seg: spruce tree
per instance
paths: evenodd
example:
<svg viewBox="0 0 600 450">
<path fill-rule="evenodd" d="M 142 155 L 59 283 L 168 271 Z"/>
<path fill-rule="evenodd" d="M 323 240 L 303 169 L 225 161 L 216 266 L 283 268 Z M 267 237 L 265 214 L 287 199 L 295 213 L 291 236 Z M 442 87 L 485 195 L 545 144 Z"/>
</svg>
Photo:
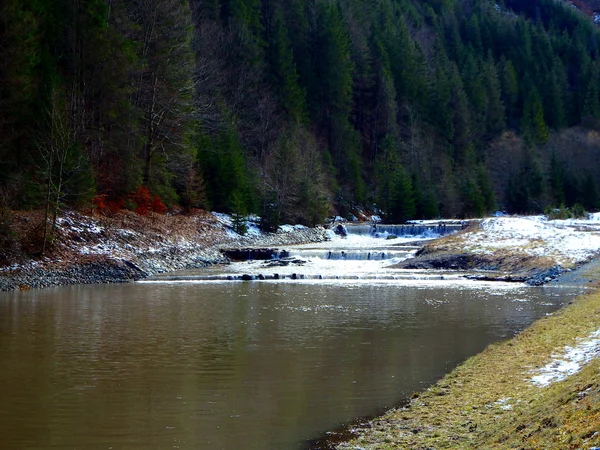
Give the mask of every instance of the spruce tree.
<svg viewBox="0 0 600 450">
<path fill-rule="evenodd" d="M 543 144 L 547 142 L 549 138 L 549 131 L 544 119 L 544 111 L 540 95 L 537 90 L 532 84 L 528 84 L 528 92 L 525 98 L 523 109 L 523 115 L 521 123 L 521 128 L 526 140 L 531 144 Z"/>
<path fill-rule="evenodd" d="M 598 73 L 594 70 L 589 80 L 585 97 L 585 101 L 583 107 L 582 114 L 582 118 L 600 119 L 600 106 L 598 84 Z"/>
<path fill-rule="evenodd" d="M 520 115 L 518 110 L 519 90 L 519 85 L 517 75 L 513 64 L 511 60 L 503 59 L 501 61 L 501 73 L 500 77 L 502 97 L 503 104 L 505 105 L 508 124 L 513 126 Z"/>
<path fill-rule="evenodd" d="M 416 212 L 416 208 L 411 178 L 403 167 L 399 164 L 395 169 L 391 182 L 390 208 L 387 220 L 396 223 L 403 223 L 415 217 Z"/>
<path fill-rule="evenodd" d="M 273 36 L 270 42 L 270 47 L 269 51 L 273 76 L 273 83 L 280 102 L 291 117 L 298 121 L 306 121 L 305 93 L 298 83 L 298 75 L 295 64 L 291 45 L 285 25 L 281 9 L 277 8 L 274 15 Z"/>
<path fill-rule="evenodd" d="M 505 107 L 502 98 L 502 93 L 499 79 L 495 63 L 490 53 L 486 62 L 484 75 L 485 79 L 485 87 L 487 100 L 486 103 L 485 119 L 486 129 L 486 138 L 489 139 L 500 133 L 506 127 Z"/>
</svg>

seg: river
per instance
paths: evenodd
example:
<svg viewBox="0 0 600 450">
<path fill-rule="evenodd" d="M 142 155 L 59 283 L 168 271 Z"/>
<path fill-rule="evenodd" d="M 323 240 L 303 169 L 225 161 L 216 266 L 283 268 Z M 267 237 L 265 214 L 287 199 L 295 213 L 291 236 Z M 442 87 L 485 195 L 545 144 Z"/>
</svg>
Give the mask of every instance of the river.
<svg viewBox="0 0 600 450">
<path fill-rule="evenodd" d="M 517 284 L 472 282 L 442 273 L 394 272 L 383 265 L 413 252 L 412 246 L 391 246 L 388 241 L 366 242 L 350 241 L 291 249 L 291 264 L 266 267 L 273 262 L 244 262 L 200 272 L 190 272 L 132 284 L 67 287 L 0 294 L 0 449 L 306 449 L 307 441 L 358 417 L 376 414 L 426 387 L 456 365 L 494 341 L 514 335 L 537 318 L 550 313 L 571 299 L 576 291 L 557 288 L 533 288 Z M 283 277 L 296 273 L 300 279 L 253 281 L 206 281 L 205 276 L 276 273 Z M 328 252 L 341 252 L 344 247 L 345 258 L 331 258 Z M 374 260 L 368 253 L 388 255 Z"/>
</svg>

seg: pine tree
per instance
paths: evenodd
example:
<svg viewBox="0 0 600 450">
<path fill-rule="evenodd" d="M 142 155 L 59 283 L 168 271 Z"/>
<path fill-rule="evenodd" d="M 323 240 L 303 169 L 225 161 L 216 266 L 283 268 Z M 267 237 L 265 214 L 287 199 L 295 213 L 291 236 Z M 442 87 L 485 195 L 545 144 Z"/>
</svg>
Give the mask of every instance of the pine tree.
<svg viewBox="0 0 600 450">
<path fill-rule="evenodd" d="M 232 227 L 233 231 L 241 235 L 245 235 L 249 229 L 246 224 L 246 220 L 247 212 L 246 203 L 241 192 L 236 190 L 232 194 L 231 200 L 232 222 Z"/>
<path fill-rule="evenodd" d="M 519 116 L 518 106 L 519 94 L 519 87 L 517 75 L 513 64 L 511 60 L 503 59 L 501 62 L 501 76 L 500 76 L 502 96 L 502 100 L 506 108 L 506 112 L 508 123 L 509 125 L 513 125 Z"/>
<path fill-rule="evenodd" d="M 257 46 L 262 48 L 265 44 L 262 36 L 264 29 L 261 18 L 261 0 L 224 0 L 222 5 L 221 12 L 222 17 L 225 23 L 228 23 L 231 19 L 248 30 Z"/>
<path fill-rule="evenodd" d="M 438 133 L 449 143 L 454 139 L 455 130 L 454 125 L 454 112 L 451 107 L 453 85 L 452 80 L 457 80 L 456 76 L 453 78 L 450 63 L 442 52 L 438 52 L 435 64 L 435 70 L 431 84 L 428 114 L 428 118 L 436 128 Z"/>
<path fill-rule="evenodd" d="M 362 177 L 360 154 L 360 137 L 349 121 L 353 103 L 353 77 L 355 66 L 351 58 L 351 43 L 349 34 L 341 15 L 340 9 L 334 3 L 319 3 L 319 40 L 318 63 L 320 83 L 320 122 L 324 127 L 328 142 L 328 146 L 339 174 L 341 189 L 338 193 L 338 203 L 349 203 L 355 201 L 361 201 L 364 196 L 364 184 Z"/>
<path fill-rule="evenodd" d="M 287 112 L 297 121 L 306 121 L 305 93 L 298 83 L 298 76 L 290 42 L 285 26 L 281 10 L 278 7 L 275 12 L 273 25 L 274 35 L 270 42 L 270 54 L 275 90 L 281 103 Z"/>
<path fill-rule="evenodd" d="M 383 29 L 381 39 L 386 48 L 390 66 L 390 71 L 394 80 L 397 96 L 400 101 L 407 100 L 421 106 L 426 106 L 426 90 L 427 78 L 425 62 L 419 48 L 412 39 L 404 19 L 396 20 L 391 10 L 383 10 L 382 15 Z"/>
<path fill-rule="evenodd" d="M 286 25 L 298 75 L 298 83 L 305 92 L 306 96 L 307 109 L 315 116 L 319 108 L 319 81 L 315 66 L 317 59 L 317 40 L 318 36 L 317 29 L 317 24 L 309 21 L 312 17 L 309 13 L 309 8 L 314 4 L 301 0 L 290 0 L 288 7 L 282 9 L 286 16 Z"/>
<path fill-rule="evenodd" d="M 505 107 L 502 100 L 502 93 L 499 79 L 495 63 L 490 53 L 488 56 L 488 60 L 485 66 L 485 87 L 487 99 L 486 104 L 486 111 L 485 115 L 486 119 L 486 138 L 488 139 L 500 133 L 506 127 L 505 114 Z"/>
<path fill-rule="evenodd" d="M 375 82 L 373 88 L 374 92 L 373 96 L 374 100 L 373 110 L 371 114 L 372 122 L 369 131 L 372 139 L 370 156 L 371 162 L 378 156 L 380 146 L 383 144 L 385 137 L 397 136 L 398 132 L 396 108 L 398 107 L 396 99 L 396 92 L 393 81 L 388 53 L 383 43 L 379 38 L 375 38 L 373 44 L 373 51 L 375 63 Z"/>
<path fill-rule="evenodd" d="M 451 92 L 450 105 L 453 112 L 453 126 L 454 134 L 451 142 L 454 150 L 453 156 L 456 163 L 463 164 L 467 163 L 473 149 L 471 121 L 471 115 L 466 94 L 463 88 L 462 82 L 457 68 L 454 64 L 451 70 Z"/>
<path fill-rule="evenodd" d="M 485 199 L 476 181 L 470 177 L 466 177 L 462 184 L 463 209 L 462 214 L 465 217 L 483 217 L 485 214 Z"/>
<path fill-rule="evenodd" d="M 594 119 L 600 119 L 600 105 L 598 87 L 598 75 L 597 71 L 594 71 L 591 76 L 588 85 L 582 112 L 582 118 L 586 117 Z"/>
<path fill-rule="evenodd" d="M 543 144 L 547 142 L 549 138 L 549 131 L 544 119 L 544 111 L 540 95 L 535 87 L 531 84 L 529 84 L 529 91 L 525 99 L 523 107 L 523 116 L 521 124 L 522 131 L 527 141 L 532 144 Z"/>
<path fill-rule="evenodd" d="M 465 58 L 461 74 L 464 81 L 464 90 L 469 100 L 469 110 L 470 116 L 474 125 L 475 134 L 480 138 L 486 133 L 487 127 L 487 108 L 488 102 L 486 81 L 486 74 L 479 65 L 475 57 L 472 47 L 469 47 L 470 51 Z"/>
<path fill-rule="evenodd" d="M 406 171 L 401 165 L 396 167 L 391 183 L 391 189 L 390 206 L 388 220 L 395 223 L 403 223 L 415 217 L 416 213 L 416 208 L 413 189 L 410 175 Z"/>
<path fill-rule="evenodd" d="M 566 91 L 566 76 L 562 67 L 562 63 L 555 58 L 551 72 L 548 75 L 548 81 L 541 86 L 544 90 L 544 110 L 546 120 L 549 126 L 556 130 L 560 129 L 566 125 L 565 97 Z"/>
<path fill-rule="evenodd" d="M 393 177 L 394 172 L 399 163 L 395 139 L 391 135 L 387 135 L 382 141 L 381 146 L 381 151 L 378 153 L 375 170 L 376 196 L 376 200 L 378 208 L 385 212 L 390 211 L 392 205 Z"/>
<path fill-rule="evenodd" d="M 355 66 L 350 57 L 350 40 L 339 11 L 335 4 L 323 2 L 320 6 L 320 45 L 319 64 L 321 77 L 322 114 L 326 117 L 336 116 L 343 120 L 348 119 L 352 105 L 352 77 Z"/>
</svg>

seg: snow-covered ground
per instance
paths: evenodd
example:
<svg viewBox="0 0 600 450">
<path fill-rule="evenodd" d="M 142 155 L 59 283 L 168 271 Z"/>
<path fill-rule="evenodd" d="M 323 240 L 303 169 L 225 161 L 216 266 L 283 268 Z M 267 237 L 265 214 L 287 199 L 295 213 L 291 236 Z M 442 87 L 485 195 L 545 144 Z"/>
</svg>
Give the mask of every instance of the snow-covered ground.
<svg viewBox="0 0 600 450">
<path fill-rule="evenodd" d="M 154 254 L 176 248 L 180 251 L 199 251 L 204 249 L 206 243 L 199 240 L 199 230 L 202 226 L 206 234 L 216 235 L 223 232 L 216 226 L 209 223 L 200 218 L 189 219 L 187 223 L 168 223 L 166 216 L 153 219 L 130 214 L 117 227 L 113 222 L 108 226 L 102 223 L 103 218 L 96 218 L 73 212 L 67 212 L 57 220 L 58 232 L 64 236 L 61 240 L 61 244 L 64 248 L 82 255 L 99 255 L 128 260 L 132 260 L 141 254 Z"/>
<path fill-rule="evenodd" d="M 548 220 L 543 216 L 517 217 L 498 217 L 483 219 L 480 229 L 471 230 L 464 233 L 461 238 L 469 250 L 490 254 L 500 250 L 507 249 L 523 252 L 527 255 L 553 258 L 557 264 L 569 267 L 585 261 L 597 255 L 600 251 L 600 215 L 595 214 L 588 220 Z"/>
<path fill-rule="evenodd" d="M 585 338 L 579 340 L 578 345 L 565 347 L 563 353 L 559 355 L 553 355 L 553 360 L 545 366 L 535 371 L 536 375 L 532 377 L 530 381 L 535 385 L 539 387 L 544 387 L 554 382 L 561 381 L 578 372 L 587 363 L 593 359 L 600 356 L 600 330 L 597 330 Z"/>
<path fill-rule="evenodd" d="M 240 237 L 242 236 L 233 230 L 233 216 L 225 213 L 212 212 L 211 214 L 216 218 L 219 223 L 226 227 L 227 231 L 227 235 L 233 238 Z M 260 217 L 256 215 L 250 215 L 245 218 L 244 223 L 246 227 L 246 235 L 256 237 L 263 235 L 258 225 L 260 222 Z M 287 233 L 300 230 L 306 230 L 308 227 L 298 224 L 294 225 L 286 224 L 279 226 L 279 232 Z"/>
</svg>

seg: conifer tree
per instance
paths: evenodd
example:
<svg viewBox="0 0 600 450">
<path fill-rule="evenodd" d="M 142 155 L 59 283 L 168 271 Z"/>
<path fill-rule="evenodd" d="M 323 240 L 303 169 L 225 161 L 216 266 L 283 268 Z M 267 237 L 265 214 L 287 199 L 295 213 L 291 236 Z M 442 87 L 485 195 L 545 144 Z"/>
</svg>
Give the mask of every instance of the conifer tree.
<svg viewBox="0 0 600 450">
<path fill-rule="evenodd" d="M 275 11 L 273 29 L 273 37 L 270 42 L 270 55 L 275 89 L 281 103 L 287 112 L 297 121 L 304 121 L 306 118 L 305 93 L 298 83 L 298 75 L 289 38 L 285 26 L 281 9 L 277 8 Z"/>
<path fill-rule="evenodd" d="M 531 84 L 529 84 L 529 91 L 526 96 L 523 107 L 523 116 L 521 124 L 522 131 L 527 141 L 532 144 L 542 144 L 547 142 L 549 138 L 549 131 L 544 119 L 544 111 L 540 95 L 535 87 Z"/>
<path fill-rule="evenodd" d="M 437 55 L 435 66 L 435 72 L 432 79 L 430 94 L 428 114 L 428 118 L 437 129 L 438 133 L 448 142 L 452 141 L 455 133 L 454 122 L 454 113 L 451 107 L 452 93 L 453 86 L 452 81 L 458 79 L 453 74 L 450 63 L 441 50 Z"/>
<path fill-rule="evenodd" d="M 411 178 L 403 167 L 399 164 L 396 168 L 391 181 L 391 187 L 390 208 L 387 220 L 396 223 L 403 223 L 415 217 L 416 212 L 416 208 Z"/>
<path fill-rule="evenodd" d="M 505 105 L 507 118 L 509 125 L 513 125 L 519 116 L 518 106 L 519 94 L 519 87 L 517 75 L 512 61 L 507 59 L 502 59 L 501 62 L 501 77 L 500 75 L 502 98 L 503 104 Z"/>
<path fill-rule="evenodd" d="M 223 19 L 225 23 L 233 20 L 248 30 L 251 34 L 256 44 L 260 47 L 264 47 L 264 42 L 262 36 L 264 29 L 261 18 L 261 0 L 224 0 L 221 9 Z"/>
<path fill-rule="evenodd" d="M 381 145 L 386 137 L 397 136 L 398 132 L 397 121 L 397 114 L 396 110 L 398 106 L 396 92 L 394 85 L 388 53 L 382 41 L 377 37 L 373 41 L 374 67 L 375 72 L 374 95 L 374 102 L 372 114 L 372 123 L 370 132 L 372 141 L 371 146 L 371 163 L 377 156 Z"/>
<path fill-rule="evenodd" d="M 582 113 L 582 118 L 585 117 L 596 119 L 600 118 L 600 106 L 598 84 L 598 74 L 595 69 L 592 74 L 588 83 L 587 90 L 585 97 Z"/>
<path fill-rule="evenodd" d="M 470 176 L 466 176 L 461 186 L 462 190 L 463 203 L 462 214 L 465 217 L 481 217 L 485 215 L 486 210 L 485 203 L 485 199 L 477 183 L 476 179 Z"/>
<path fill-rule="evenodd" d="M 464 164 L 467 163 L 473 149 L 471 121 L 470 112 L 468 102 L 457 67 L 453 64 L 451 70 L 451 92 L 450 105 L 453 112 L 453 126 L 454 134 L 451 142 L 454 150 L 453 155 L 456 163 Z"/>
<path fill-rule="evenodd" d="M 486 101 L 485 119 L 486 129 L 486 138 L 488 139 L 500 133 L 506 127 L 505 116 L 505 107 L 502 100 L 502 93 L 499 79 L 495 63 L 490 53 L 486 62 L 484 75 L 485 79 Z"/>
<path fill-rule="evenodd" d="M 556 130 L 560 129 L 566 125 L 565 97 L 566 91 L 566 76 L 563 69 L 561 60 L 554 58 L 551 72 L 548 75 L 547 81 L 541 86 L 544 90 L 544 109 L 546 120 L 549 126 Z"/>
<path fill-rule="evenodd" d="M 350 57 L 350 41 L 338 8 L 334 3 L 320 3 L 320 40 L 319 63 L 321 79 L 321 94 L 323 99 L 322 108 L 322 116 L 328 119 L 334 116 L 344 120 L 348 120 L 352 104 L 352 89 L 354 65 Z"/>
</svg>

